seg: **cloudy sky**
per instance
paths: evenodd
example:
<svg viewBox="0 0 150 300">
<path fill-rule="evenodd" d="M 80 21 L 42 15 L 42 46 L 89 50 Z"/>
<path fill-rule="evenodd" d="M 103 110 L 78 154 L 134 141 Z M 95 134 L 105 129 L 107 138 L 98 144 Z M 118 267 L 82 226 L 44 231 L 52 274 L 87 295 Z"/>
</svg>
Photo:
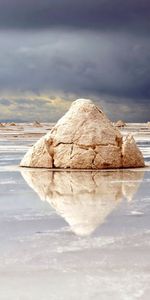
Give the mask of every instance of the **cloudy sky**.
<svg viewBox="0 0 150 300">
<path fill-rule="evenodd" d="M 66 111 L 72 101 L 78 98 L 91 98 L 102 107 L 112 120 L 122 119 L 126 121 L 150 121 L 150 0 L 144 0 L 19 0 L 0 0 L 0 120 L 47 121 L 55 121 Z"/>
</svg>

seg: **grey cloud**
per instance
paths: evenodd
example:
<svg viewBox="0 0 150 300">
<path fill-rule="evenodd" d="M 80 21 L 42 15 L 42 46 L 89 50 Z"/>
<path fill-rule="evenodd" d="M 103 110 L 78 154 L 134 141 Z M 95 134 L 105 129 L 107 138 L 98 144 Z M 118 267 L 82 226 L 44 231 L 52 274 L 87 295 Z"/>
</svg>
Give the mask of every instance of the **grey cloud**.
<svg viewBox="0 0 150 300">
<path fill-rule="evenodd" d="M 0 105 L 8 106 L 11 105 L 11 101 L 7 99 L 2 99 L 4 98 L 0 99 Z"/>
<path fill-rule="evenodd" d="M 42 107 L 44 103 L 45 106 L 48 102 L 48 104 L 52 102 L 51 101 L 50 99 L 43 99 L 45 100 L 37 98 L 35 96 L 33 97 L 32 95 L 32 101 L 30 97 L 29 97 L 25 99 L 21 98 L 15 99 L 15 103 L 16 101 L 17 105 L 21 105 L 23 107 L 27 107 L 31 106 L 29 107 L 33 106 L 33 108 L 38 101 L 38 103 L 39 107 L 41 105 Z"/>
<path fill-rule="evenodd" d="M 0 34 L 1 43 L 0 62 L 1 60 L 0 79 L 0 91 L 18 91 L 21 93 L 28 92 L 39 94 L 43 92 L 54 95 L 60 94 L 60 96 L 73 94 L 80 96 L 86 97 L 90 95 L 100 97 L 107 94 L 108 96 L 132 98 L 139 102 L 142 98 L 149 102 L 150 94 L 150 81 L 149 77 L 150 71 L 150 40 L 144 37 L 133 37 L 126 35 L 107 33 L 109 34 L 92 33 L 83 31 L 79 33 L 75 31 L 70 32 L 56 31 L 48 31 L 34 34 L 32 32 L 27 34 L 22 35 L 18 33 L 13 33 L 13 43 L 11 39 L 12 33 L 7 32 L 7 35 L 3 33 Z"/>
<path fill-rule="evenodd" d="M 137 34 L 142 33 L 149 33 L 150 27 L 150 4 L 149 0 L 109 0 L 41 0 L 0 0 L 0 29 L 24 29 L 57 28 L 80 28 L 93 30 L 97 29 L 98 30 L 128 30 L 136 32 Z"/>
<path fill-rule="evenodd" d="M 8 107 L 8 110 L 4 111 L 3 110 L 3 106 L 5 106 L 0 100 L 0 118 L 1 122 L 10 121 L 20 122 L 24 121 L 28 121 L 32 122 L 35 120 L 43 121 L 54 122 L 60 118 L 65 111 L 65 108 L 61 107 L 63 108 L 60 111 L 60 107 L 51 103 L 45 99 L 41 100 L 40 99 L 35 97 L 34 100 L 29 98 L 21 98 L 13 99 L 9 100 L 10 104 L 11 104 L 11 108 Z M 7 101 L 7 98 L 3 100 Z"/>
</svg>

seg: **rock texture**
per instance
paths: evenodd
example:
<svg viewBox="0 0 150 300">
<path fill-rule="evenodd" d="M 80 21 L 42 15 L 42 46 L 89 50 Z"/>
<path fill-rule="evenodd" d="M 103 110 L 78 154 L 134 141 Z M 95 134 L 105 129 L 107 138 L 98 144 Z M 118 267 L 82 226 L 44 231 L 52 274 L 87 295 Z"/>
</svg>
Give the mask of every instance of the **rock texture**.
<svg viewBox="0 0 150 300">
<path fill-rule="evenodd" d="M 16 126 L 16 123 L 12 122 L 8 124 L 10 125 L 8 126 Z"/>
<path fill-rule="evenodd" d="M 115 126 L 121 128 L 126 126 L 126 123 L 124 121 L 120 120 L 118 120 L 115 124 Z"/>
<path fill-rule="evenodd" d="M 124 144 L 121 134 L 117 128 L 115 128 L 100 108 L 93 104 L 91 100 L 80 99 L 73 102 L 69 110 L 57 123 L 50 132 L 40 139 L 27 153 L 22 160 L 20 165 L 26 167 L 52 168 L 89 169 L 121 168 L 124 167 L 140 167 L 144 166 L 144 161 L 141 153 L 133 140 L 127 139 Z M 132 160 L 128 154 L 132 149 Z"/>
<path fill-rule="evenodd" d="M 125 139 L 122 146 L 122 158 L 123 156 L 122 163 L 123 167 L 130 167 L 132 166 L 137 167 L 141 167 L 141 165 L 144 165 L 144 160 L 141 152 L 137 146 L 134 139 L 132 135 L 128 135 Z"/>
<path fill-rule="evenodd" d="M 31 169 L 22 169 L 21 172 L 24 178 L 29 185 L 39 196 L 41 200 L 46 201 L 55 209 L 57 213 L 65 219 L 70 226 L 72 231 L 76 234 L 81 236 L 85 235 L 89 235 L 99 226 L 104 223 L 107 217 L 119 204 L 125 198 L 129 201 L 131 201 L 136 193 L 142 181 L 144 174 L 143 170 L 137 171 L 126 170 L 106 171 L 101 172 L 97 171 L 82 172 L 76 171 L 54 171 Z"/>
<path fill-rule="evenodd" d="M 36 120 L 33 124 L 34 127 L 42 127 L 41 123 L 37 121 Z"/>
<path fill-rule="evenodd" d="M 24 157 L 21 162 L 21 166 L 25 166 L 41 168 L 51 168 L 53 167 L 52 160 L 52 156 L 49 154 L 48 149 L 49 144 L 48 141 L 45 140 L 45 137 L 42 137 L 34 146 L 30 148 Z"/>
</svg>

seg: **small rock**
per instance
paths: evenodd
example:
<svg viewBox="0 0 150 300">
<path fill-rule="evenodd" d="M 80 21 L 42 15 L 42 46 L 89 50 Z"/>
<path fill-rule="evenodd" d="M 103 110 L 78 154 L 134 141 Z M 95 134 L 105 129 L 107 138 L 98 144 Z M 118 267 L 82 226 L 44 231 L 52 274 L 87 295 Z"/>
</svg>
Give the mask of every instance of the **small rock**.
<svg viewBox="0 0 150 300">
<path fill-rule="evenodd" d="M 41 123 L 37 121 L 36 120 L 33 124 L 34 127 L 42 127 Z"/>
<path fill-rule="evenodd" d="M 126 123 L 123 121 L 122 120 L 118 120 L 115 124 L 115 128 L 116 127 L 122 128 L 126 126 Z"/>
<path fill-rule="evenodd" d="M 12 122 L 8 124 L 10 125 L 8 126 L 16 126 L 16 123 Z"/>
<path fill-rule="evenodd" d="M 127 168 L 138 167 L 143 167 L 144 165 L 144 160 L 143 156 L 141 152 L 137 146 L 134 139 L 132 135 L 128 135 L 123 142 L 122 149 L 122 161 L 123 167 Z"/>
<path fill-rule="evenodd" d="M 26 166 L 36 168 L 52 168 L 52 158 L 48 151 L 48 148 L 46 143 L 45 142 L 45 137 L 42 137 L 37 143 L 30 148 L 24 157 L 21 162 L 21 166 Z"/>
</svg>

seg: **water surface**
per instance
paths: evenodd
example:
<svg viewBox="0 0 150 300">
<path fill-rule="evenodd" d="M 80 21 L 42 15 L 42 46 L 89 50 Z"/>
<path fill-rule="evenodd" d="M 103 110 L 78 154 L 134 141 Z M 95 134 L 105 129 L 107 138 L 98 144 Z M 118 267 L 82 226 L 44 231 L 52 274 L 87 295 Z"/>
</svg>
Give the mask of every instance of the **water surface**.
<svg viewBox="0 0 150 300">
<path fill-rule="evenodd" d="M 46 300 L 50 299 L 59 300 L 105 300 L 109 299 L 122 300 L 131 300 L 140 299 L 149 300 L 150 289 L 149 285 L 150 279 L 150 167 L 142 169 L 128 170 L 80 172 L 55 172 L 48 170 L 19 169 L 18 165 L 21 158 L 28 148 L 37 140 L 38 136 L 46 131 L 48 125 L 41 129 L 33 129 L 28 126 L 21 125 L 24 129 L 13 129 L 9 135 L 5 132 L 0 132 L 0 274 L 0 299 L 5 300 Z M 128 127 L 123 133 L 132 131 L 144 155 L 147 164 L 150 165 L 150 135 L 147 129 L 141 131 L 141 125 Z"/>
</svg>

